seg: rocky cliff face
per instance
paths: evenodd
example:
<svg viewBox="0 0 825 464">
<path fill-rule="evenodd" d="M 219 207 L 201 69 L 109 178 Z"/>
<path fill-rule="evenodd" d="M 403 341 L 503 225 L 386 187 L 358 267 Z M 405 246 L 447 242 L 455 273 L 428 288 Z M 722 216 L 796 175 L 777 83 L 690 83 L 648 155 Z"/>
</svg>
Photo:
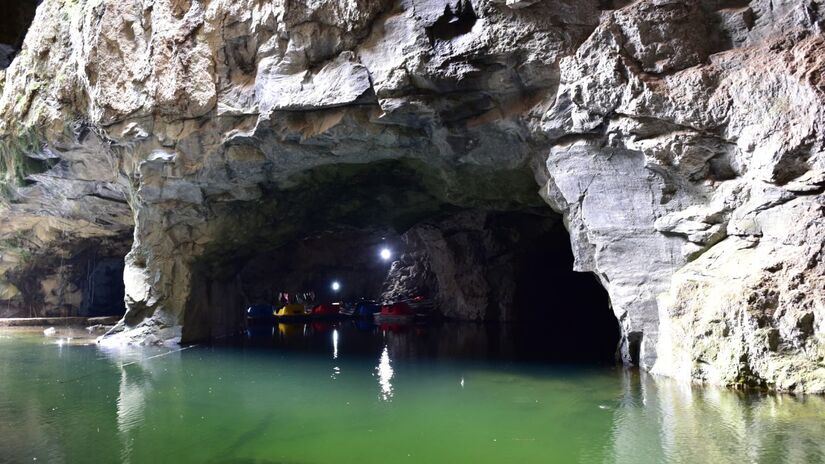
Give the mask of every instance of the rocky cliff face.
<svg viewBox="0 0 825 464">
<path fill-rule="evenodd" d="M 588 325 L 594 337 L 579 336 L 580 345 L 598 338 L 604 339 L 615 348 L 615 336 L 618 332 L 615 318 L 610 317 L 604 292 L 592 274 L 571 272 L 573 260 L 568 236 L 560 217 L 549 211 L 538 209 L 516 212 L 465 211 L 445 217 L 438 217 L 423 221 L 410 228 L 399 238 L 405 253 L 394 262 L 384 282 L 383 301 L 397 301 L 420 296 L 430 297 L 441 315 L 461 320 L 527 322 L 555 327 L 563 326 L 566 332 L 578 334 Z"/>
<path fill-rule="evenodd" d="M 81 304 L 52 290 L 81 288 L 64 263 L 90 246 L 109 256 L 130 245 L 125 272 L 127 316 L 109 340 L 158 340 L 204 336 L 202 320 L 216 297 L 202 288 L 228 256 L 282 243 L 322 221 L 328 227 L 358 219 L 409 228 L 413 219 L 448 207 L 512 210 L 537 206 L 539 195 L 564 217 L 573 246 L 576 270 L 596 273 L 607 291 L 623 332 L 622 357 L 661 374 L 714 383 L 825 392 L 825 285 L 823 199 L 825 184 L 824 4 L 817 0 L 575 0 L 350 0 L 346 1 L 168 0 L 46 0 L 40 5 L 21 52 L 0 76 L 0 157 L 4 170 L 0 263 L 0 298 L 8 311 L 43 310 L 53 298 L 69 306 Z M 392 173 L 413 188 L 336 202 L 342 179 L 347 182 Z"/>
</svg>

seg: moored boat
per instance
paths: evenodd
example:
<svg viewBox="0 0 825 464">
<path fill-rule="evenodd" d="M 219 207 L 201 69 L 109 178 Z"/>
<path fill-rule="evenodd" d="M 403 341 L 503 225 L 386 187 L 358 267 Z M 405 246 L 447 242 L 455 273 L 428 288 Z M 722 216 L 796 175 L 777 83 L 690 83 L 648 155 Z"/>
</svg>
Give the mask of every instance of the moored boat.
<svg viewBox="0 0 825 464">
<path fill-rule="evenodd" d="M 344 316 L 340 312 L 341 308 L 341 304 L 319 304 L 312 308 L 310 315 L 314 319 L 336 319 Z"/>
<path fill-rule="evenodd" d="M 275 312 L 275 309 L 272 305 L 260 304 L 258 305 L 253 305 L 248 307 L 246 313 L 247 321 L 248 325 L 269 325 L 273 324 L 275 320 L 274 316 Z"/>
<path fill-rule="evenodd" d="M 287 304 L 280 308 L 275 315 L 278 321 L 282 322 L 295 321 L 306 321 L 308 318 L 304 305 L 292 303 L 293 304 Z"/>
<path fill-rule="evenodd" d="M 405 302 L 398 302 L 382 306 L 380 312 L 374 313 L 375 321 L 380 324 L 387 323 L 403 323 L 412 322 L 416 315 L 415 311 Z"/>
<path fill-rule="evenodd" d="M 360 301 L 356 306 L 354 311 L 353 316 L 359 318 L 372 318 L 375 313 L 381 310 L 381 307 L 376 303 L 372 301 Z"/>
<path fill-rule="evenodd" d="M 352 302 L 343 302 L 340 304 L 339 315 L 346 317 L 353 317 L 355 313 L 356 308 L 356 304 Z"/>
</svg>

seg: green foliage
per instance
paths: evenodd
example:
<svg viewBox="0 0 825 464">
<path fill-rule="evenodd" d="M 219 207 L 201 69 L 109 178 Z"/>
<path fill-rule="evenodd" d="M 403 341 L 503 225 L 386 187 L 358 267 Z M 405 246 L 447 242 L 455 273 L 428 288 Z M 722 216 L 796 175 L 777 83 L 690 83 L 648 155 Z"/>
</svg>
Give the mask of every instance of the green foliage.
<svg viewBox="0 0 825 464">
<path fill-rule="evenodd" d="M 34 158 L 31 155 L 41 150 L 43 145 L 43 141 L 38 131 L 34 128 L 30 128 L 19 134 L 0 139 L 0 198 L 10 199 L 14 188 L 22 185 L 29 174 L 43 172 L 53 166 L 47 161 Z"/>
<path fill-rule="evenodd" d="M 28 262 L 32 256 L 31 246 L 24 233 L 19 232 L 12 236 L 4 239 L 0 239 L 0 250 L 13 253 L 19 257 L 24 262 Z"/>
<path fill-rule="evenodd" d="M 12 180 L 22 181 L 33 167 L 29 154 L 35 152 L 39 147 L 39 140 L 34 130 L 28 130 L 16 137 L 11 136 L 4 139 L 0 139 L 0 172 L 7 181 Z"/>
</svg>

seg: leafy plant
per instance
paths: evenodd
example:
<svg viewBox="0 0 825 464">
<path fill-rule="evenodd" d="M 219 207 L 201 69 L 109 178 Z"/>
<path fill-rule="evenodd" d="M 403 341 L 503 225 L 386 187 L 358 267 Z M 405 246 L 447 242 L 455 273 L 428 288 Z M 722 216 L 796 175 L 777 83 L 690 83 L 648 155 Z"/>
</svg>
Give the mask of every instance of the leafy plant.
<svg viewBox="0 0 825 464">
<path fill-rule="evenodd" d="M 0 198 L 10 199 L 14 188 L 23 185 L 27 176 L 34 173 L 44 172 L 54 165 L 50 161 L 31 157 L 42 149 L 44 143 L 37 128 L 30 128 L 17 135 L 13 135 L 0 139 Z"/>
<path fill-rule="evenodd" d="M 24 262 L 28 262 L 32 256 L 31 244 L 23 232 L 18 232 L 12 236 L 4 239 L 0 239 L 0 250 L 16 254 Z"/>
</svg>

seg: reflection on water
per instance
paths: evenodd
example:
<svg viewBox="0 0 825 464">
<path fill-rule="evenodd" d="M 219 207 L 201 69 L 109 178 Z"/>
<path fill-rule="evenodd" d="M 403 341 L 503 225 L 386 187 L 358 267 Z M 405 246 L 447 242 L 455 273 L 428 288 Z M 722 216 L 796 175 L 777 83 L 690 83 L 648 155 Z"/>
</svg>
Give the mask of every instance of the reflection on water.
<svg viewBox="0 0 825 464">
<path fill-rule="evenodd" d="M 278 334 L 282 339 L 287 340 L 303 337 L 306 325 L 302 324 L 292 324 L 278 323 Z M 265 326 L 262 330 L 268 331 L 270 328 Z M 258 329 L 252 329 L 255 330 L 260 330 Z"/>
<path fill-rule="evenodd" d="M 138 427 L 143 420 L 145 400 L 145 393 L 150 392 L 151 386 L 149 382 L 138 382 L 130 380 L 126 368 L 121 368 L 121 378 L 117 402 L 117 421 L 118 431 L 122 447 L 122 453 L 121 458 L 122 462 L 129 462 L 132 445 L 130 434 L 133 428 Z"/>
<path fill-rule="evenodd" d="M 135 349 L 101 346 L 98 350 L 111 360 L 119 372 L 119 385 L 116 403 L 117 427 L 118 437 L 121 444 L 120 463 L 130 463 L 134 444 L 134 436 L 144 423 L 148 401 L 151 400 L 157 376 L 167 375 L 169 370 L 180 357 L 180 353 L 189 348 L 173 349 Z M 157 370 L 158 363 L 152 362 L 162 357 L 166 358 L 161 372 Z"/>
<path fill-rule="evenodd" d="M 383 351 L 378 365 L 376 368 L 379 384 L 381 388 L 381 392 L 380 396 L 383 401 L 391 401 L 393 394 L 393 388 L 391 382 L 394 372 L 391 365 L 388 349 L 386 346 Z"/>
<path fill-rule="evenodd" d="M 338 346 L 339 334 L 337 329 L 336 328 L 333 332 L 333 338 L 332 336 L 333 344 L 333 359 L 337 359 L 338 357 Z"/>
<path fill-rule="evenodd" d="M 648 375 L 626 375 L 624 379 L 625 391 L 614 416 L 615 445 L 613 451 L 615 462 L 631 462 L 640 452 L 649 456 L 664 456 L 677 461 L 686 456 L 693 457 L 692 462 L 761 462 L 818 463 L 825 462 L 825 441 L 814 437 L 825 437 L 825 398 L 820 396 L 798 397 L 779 395 L 750 395 L 713 388 L 699 388 Z"/>
<path fill-rule="evenodd" d="M 501 326 L 464 326 L 385 328 L 350 325 L 307 325 L 267 328 L 236 345 L 183 349 L 101 349 L 79 334 L 44 337 L 41 332 L 0 331 L 0 462 L 175 462 L 279 462 L 302 463 L 471 462 L 730 463 L 825 463 L 825 398 L 745 394 L 712 388 L 699 388 L 624 369 L 555 365 L 523 354 L 526 347 Z"/>
</svg>

